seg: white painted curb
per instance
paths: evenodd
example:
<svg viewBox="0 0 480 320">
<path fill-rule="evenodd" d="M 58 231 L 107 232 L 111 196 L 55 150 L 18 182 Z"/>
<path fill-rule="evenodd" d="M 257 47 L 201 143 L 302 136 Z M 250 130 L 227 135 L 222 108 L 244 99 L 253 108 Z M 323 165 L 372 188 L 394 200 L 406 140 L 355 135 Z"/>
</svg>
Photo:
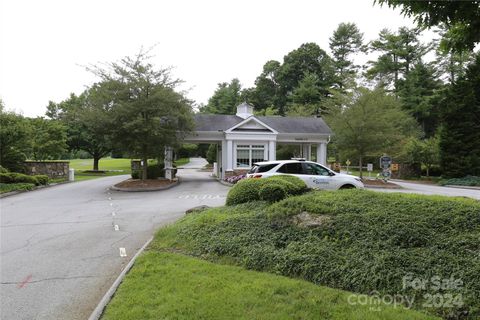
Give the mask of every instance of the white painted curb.
<svg viewBox="0 0 480 320">
<path fill-rule="evenodd" d="M 150 243 L 153 239 L 153 235 L 140 249 L 129 262 L 123 270 L 103 297 L 88 319 L 91 320 L 98 320 L 102 315 L 105 308 L 110 301 L 126 274 L 129 272 L 138 256 L 139 256 Z"/>
</svg>

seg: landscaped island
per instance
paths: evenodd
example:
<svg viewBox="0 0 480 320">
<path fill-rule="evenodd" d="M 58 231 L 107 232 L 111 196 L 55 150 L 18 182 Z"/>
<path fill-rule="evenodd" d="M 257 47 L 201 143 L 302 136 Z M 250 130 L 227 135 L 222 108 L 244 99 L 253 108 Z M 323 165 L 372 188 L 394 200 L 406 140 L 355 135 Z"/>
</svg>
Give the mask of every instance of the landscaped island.
<svg viewBox="0 0 480 320">
<path fill-rule="evenodd" d="M 256 201 L 216 208 L 188 215 L 173 225 L 160 229 L 152 243 L 123 282 L 104 314 L 104 319 L 165 319 L 170 318 L 221 319 L 226 318 L 255 319 L 431 319 L 435 317 L 477 319 L 480 315 L 480 258 L 480 202 L 468 199 L 398 194 L 385 194 L 362 190 L 347 190 L 335 192 L 313 192 L 289 197 L 273 204 L 263 201 Z M 228 195 L 238 197 L 238 190 Z"/>
</svg>

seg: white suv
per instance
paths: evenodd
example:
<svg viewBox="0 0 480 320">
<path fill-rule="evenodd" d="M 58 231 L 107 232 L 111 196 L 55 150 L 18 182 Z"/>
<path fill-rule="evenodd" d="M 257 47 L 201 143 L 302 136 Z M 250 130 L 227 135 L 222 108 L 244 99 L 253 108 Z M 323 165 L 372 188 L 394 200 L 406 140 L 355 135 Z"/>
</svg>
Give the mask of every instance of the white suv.
<svg viewBox="0 0 480 320">
<path fill-rule="evenodd" d="M 348 188 L 365 188 L 359 177 L 345 174 L 337 173 L 317 163 L 303 160 L 283 160 L 281 161 L 271 161 L 255 163 L 251 170 L 247 174 L 247 178 L 265 178 L 276 175 L 293 175 L 303 180 L 309 188 L 319 189 L 334 190 Z"/>
</svg>

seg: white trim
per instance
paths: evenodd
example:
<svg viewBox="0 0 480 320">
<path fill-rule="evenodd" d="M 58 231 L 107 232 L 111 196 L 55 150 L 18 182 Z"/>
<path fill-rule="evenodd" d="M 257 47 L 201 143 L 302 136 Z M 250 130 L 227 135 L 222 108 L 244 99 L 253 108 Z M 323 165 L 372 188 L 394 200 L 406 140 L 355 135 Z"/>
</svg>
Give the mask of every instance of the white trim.
<svg viewBox="0 0 480 320">
<path fill-rule="evenodd" d="M 251 145 L 263 145 L 264 157 L 263 161 L 264 160 L 268 159 L 268 142 L 266 141 L 261 142 L 257 141 L 234 141 L 233 148 L 233 164 L 234 170 L 247 170 L 251 168 L 252 163 L 252 152 Z M 250 166 L 248 167 L 237 167 L 237 149 L 238 145 L 249 145 L 249 162 Z"/>
<path fill-rule="evenodd" d="M 232 133 L 233 130 L 243 125 L 248 122 L 252 121 L 252 120 L 256 122 L 262 126 L 269 130 L 274 134 L 278 134 L 278 132 L 261 121 L 252 115 L 234 126 L 226 130 L 225 133 Z M 258 132 L 249 132 L 252 133 L 258 134 Z"/>
</svg>

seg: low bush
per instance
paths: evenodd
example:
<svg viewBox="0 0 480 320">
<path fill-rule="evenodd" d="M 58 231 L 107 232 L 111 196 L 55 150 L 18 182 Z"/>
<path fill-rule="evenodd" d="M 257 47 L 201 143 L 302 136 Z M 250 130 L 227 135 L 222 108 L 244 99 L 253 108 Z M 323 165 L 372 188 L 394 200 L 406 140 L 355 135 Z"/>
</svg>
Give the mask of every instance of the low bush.
<svg viewBox="0 0 480 320">
<path fill-rule="evenodd" d="M 3 166 L 0 165 L 0 173 L 7 173 L 10 171 L 8 169 L 3 167 Z"/>
<path fill-rule="evenodd" d="M 11 183 L 7 184 L 3 183 L 0 183 L 0 194 L 2 193 L 6 193 L 10 192 L 15 191 L 32 190 L 35 186 L 34 184 L 30 183 Z"/>
<path fill-rule="evenodd" d="M 37 184 L 40 185 L 47 185 L 49 181 L 49 177 L 46 175 L 36 175 L 33 177 L 37 180 Z"/>
<path fill-rule="evenodd" d="M 286 185 L 284 184 L 289 182 L 280 183 L 276 181 L 274 183 L 273 181 L 269 183 L 266 183 L 259 188 L 259 196 L 261 200 L 266 201 L 270 203 L 276 202 L 285 199 L 287 196 L 287 191 L 285 186 Z"/>
<path fill-rule="evenodd" d="M 266 179 L 255 179 L 251 178 L 249 179 L 244 179 L 238 182 L 232 187 L 228 193 L 226 201 L 226 205 L 234 205 L 243 203 L 247 202 L 256 201 L 260 200 L 259 191 L 260 185 L 261 187 Z"/>
<path fill-rule="evenodd" d="M 297 177 L 289 175 L 276 175 L 278 176 L 273 176 L 268 178 L 268 179 L 277 181 L 278 180 L 284 181 L 290 183 L 288 190 L 288 192 L 292 195 L 298 195 L 302 194 L 306 192 L 308 188 L 304 181 Z"/>
<path fill-rule="evenodd" d="M 454 178 L 446 180 L 442 180 L 439 184 L 446 185 L 450 185 L 469 186 L 480 186 L 480 177 L 476 176 L 465 176 L 467 177 L 459 178 Z"/>
<path fill-rule="evenodd" d="M 248 202 L 262 200 L 260 193 L 262 186 L 269 184 L 275 185 L 275 187 L 267 188 L 267 190 L 275 190 L 275 195 L 270 197 L 266 195 L 266 189 L 263 193 L 266 201 L 273 202 L 278 201 L 290 195 L 297 195 L 305 192 L 307 188 L 304 182 L 300 179 L 293 176 L 282 175 L 266 178 L 253 178 L 243 179 L 239 181 L 232 187 L 227 196 L 226 205 L 233 205 Z M 285 190 L 285 195 L 281 198 L 277 198 L 284 193 L 280 190 Z M 281 188 L 277 187 L 281 185 Z"/>
<path fill-rule="evenodd" d="M 162 163 L 158 163 L 154 164 L 149 164 L 147 168 L 147 178 L 150 179 L 156 179 L 160 177 L 164 177 L 165 176 L 164 169 L 164 164 Z"/>
<path fill-rule="evenodd" d="M 35 176 L 31 176 L 19 173 L 11 172 L 7 173 L 0 173 L 0 183 L 30 183 L 35 185 L 39 185 L 39 182 Z"/>
<path fill-rule="evenodd" d="M 390 194 L 361 190 L 346 190 L 341 192 L 320 191 L 287 198 L 271 205 L 261 202 L 250 203 L 237 206 L 218 208 L 187 217 L 165 230 L 158 233 L 152 248 L 160 248 L 160 242 L 185 253 L 203 257 L 210 260 L 236 264 L 249 268 L 308 280 L 314 283 L 365 294 L 376 292 L 379 297 L 397 295 L 414 299 L 413 307 L 437 314 L 447 319 L 478 319 L 480 315 L 480 262 L 480 202 L 470 199 L 401 194 Z M 462 281 L 461 287 L 436 290 L 431 281 L 423 290 L 405 284 L 405 279 L 429 282 L 434 276 L 442 281 L 450 279 Z M 267 179 L 247 179 L 236 184 L 248 190 L 262 187 Z M 299 215 L 307 212 L 310 216 L 319 218 L 316 225 L 305 227 L 295 222 Z M 428 299 L 437 294 L 445 303 L 451 296 L 458 302 L 432 306 Z"/>
</svg>

